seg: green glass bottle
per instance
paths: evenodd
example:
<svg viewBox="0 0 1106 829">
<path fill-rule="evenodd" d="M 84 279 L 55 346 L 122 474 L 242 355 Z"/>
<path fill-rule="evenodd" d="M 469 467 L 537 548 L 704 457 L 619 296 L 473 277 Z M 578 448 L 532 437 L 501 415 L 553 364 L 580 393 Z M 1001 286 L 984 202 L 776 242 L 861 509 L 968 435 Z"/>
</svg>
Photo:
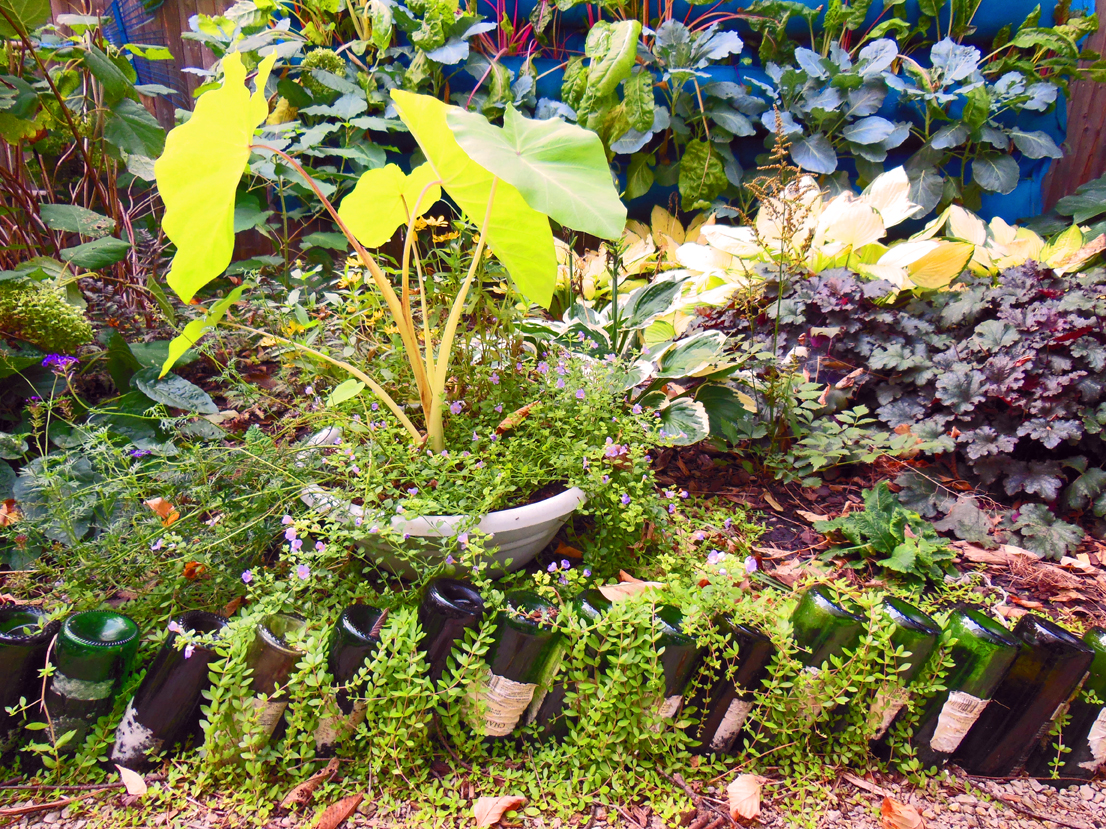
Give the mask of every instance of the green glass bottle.
<svg viewBox="0 0 1106 829">
<path fill-rule="evenodd" d="M 357 700 L 358 690 L 350 685 L 380 644 L 380 631 L 385 615 L 380 609 L 366 605 L 352 605 L 344 610 L 332 629 L 328 649 L 328 666 L 338 689 L 334 697 L 342 716 L 326 718 L 320 723 L 315 733 L 317 755 L 329 757 L 337 743 L 349 737 L 365 718 L 365 705 Z"/>
<path fill-rule="evenodd" d="M 1019 642 L 1018 652 L 1007 673 L 992 693 L 992 699 L 955 752 L 956 761 L 969 773 L 992 777 L 1008 776 L 1021 766 L 1033 747 L 1048 729 L 1053 718 L 1078 690 L 1094 657 L 1094 651 L 1069 632 L 1048 620 L 1034 615 L 1026 615 L 1019 620 L 1012 633 Z"/>
<path fill-rule="evenodd" d="M 90 729 L 100 717 L 110 712 L 122 681 L 129 671 L 139 644 L 139 627 L 127 616 L 111 611 L 86 611 L 71 616 L 64 622 L 58 635 L 53 660 L 55 669 L 45 696 L 51 739 L 61 753 L 73 752 L 82 744 Z M 74 734 L 61 745 L 57 745 L 69 731 Z"/>
<path fill-rule="evenodd" d="M 826 587 L 814 586 L 804 591 L 791 617 L 794 641 L 799 650 L 798 659 L 808 670 L 819 671 L 833 656 L 840 656 L 847 650 L 855 650 L 859 644 L 866 625 L 864 617 L 846 608 L 833 599 Z"/>
<path fill-rule="evenodd" d="M 897 653 L 900 649 L 904 652 L 891 666 L 896 672 L 894 681 L 888 683 L 875 694 L 870 714 L 870 722 L 874 728 L 872 742 L 878 742 L 884 738 L 900 712 L 910 700 L 910 687 L 928 662 L 936 647 L 941 631 L 940 626 L 930 617 L 914 606 L 896 597 L 887 596 L 882 601 L 878 610 L 894 625 L 889 644 L 892 652 Z"/>
<path fill-rule="evenodd" d="M 732 619 L 722 618 L 716 620 L 716 627 L 737 650 L 736 662 L 730 675 L 722 665 L 723 675 L 719 676 L 709 688 L 704 687 L 697 692 L 690 705 L 699 711 L 700 723 L 694 737 L 696 743 L 694 753 L 704 754 L 709 752 L 730 753 L 753 706 L 753 695 L 768 674 L 770 663 L 776 653 L 776 648 L 762 631 Z"/>
<path fill-rule="evenodd" d="M 539 690 L 527 714 L 539 725 L 541 739 L 561 739 L 568 734 L 569 726 L 569 715 L 566 709 L 567 681 L 563 678 L 558 678 L 543 696 Z M 572 601 L 572 605 L 577 615 L 589 625 L 594 625 L 611 607 L 612 603 L 600 590 L 593 588 L 583 592 Z"/>
<path fill-rule="evenodd" d="M 297 614 L 281 613 L 271 615 L 262 620 L 255 629 L 255 637 L 247 653 L 246 661 L 252 670 L 251 691 L 253 695 L 251 716 L 256 716 L 258 725 L 257 741 L 262 745 L 270 740 L 283 722 L 283 716 L 288 704 L 287 681 L 304 652 L 291 644 L 291 637 L 306 626 L 306 620 Z"/>
<path fill-rule="evenodd" d="M 113 763 L 137 770 L 148 768 L 153 757 L 163 749 L 183 740 L 199 723 L 202 692 L 210 686 L 209 665 L 217 656 L 213 649 L 203 644 L 177 647 L 180 633 L 218 634 L 228 623 L 223 616 L 202 611 L 188 611 L 174 618 L 169 624 L 169 634 L 132 699 L 116 732 L 111 757 Z"/>
<path fill-rule="evenodd" d="M 933 697 L 928 703 L 912 740 L 918 757 L 925 766 L 941 766 L 954 753 L 969 730 L 989 703 L 991 694 L 1003 678 L 1017 654 L 1019 642 L 1009 630 L 977 609 L 962 605 L 952 612 L 941 638 L 941 644 L 947 647 L 953 666 L 942 681 L 946 689 Z"/>
<path fill-rule="evenodd" d="M 469 583 L 448 578 L 441 577 L 430 581 L 419 607 L 418 618 L 423 635 L 419 647 L 425 652 L 431 680 L 438 684 L 446 668 L 451 654 L 455 645 L 463 640 L 467 629 L 474 629 L 479 625 L 484 613 L 484 601 L 478 590 Z"/>
<path fill-rule="evenodd" d="M 481 720 L 473 725 L 475 729 L 486 737 L 499 738 L 509 736 L 531 703 L 535 691 L 547 677 L 550 660 L 555 657 L 560 647 L 560 635 L 552 626 L 559 610 L 534 592 L 514 591 L 506 595 L 506 607 L 496 614 L 494 635 L 486 657 L 488 673 L 477 692 L 480 701 Z"/>
<path fill-rule="evenodd" d="M 1106 765 L 1106 628 L 1096 628 L 1088 631 L 1081 640 L 1095 652 L 1087 678 L 1079 692 L 1068 708 L 1066 723 L 1058 734 L 1043 734 L 1026 764 L 1027 771 L 1039 779 L 1060 787 L 1080 783 L 1094 777 L 1095 773 Z M 1053 744 L 1058 741 L 1071 750 L 1065 753 L 1059 751 Z M 1057 778 L 1052 777 L 1055 768 Z"/>
<path fill-rule="evenodd" d="M 675 719 L 680 710 L 685 692 L 701 658 L 701 651 L 695 639 L 684 632 L 684 617 L 680 610 L 670 605 L 660 605 L 654 610 L 653 624 L 657 637 L 655 645 L 659 652 L 659 657 L 664 679 L 663 697 L 658 702 L 656 714 L 661 720 Z"/>
<path fill-rule="evenodd" d="M 40 698 L 42 690 L 41 670 L 45 667 L 49 645 L 62 626 L 60 621 L 47 622 L 47 612 L 32 606 L 9 606 L 0 608 L 0 756 L 8 752 L 19 740 L 22 715 L 6 713 L 9 707 L 18 708 L 21 699 L 25 699 L 28 704 Z"/>
</svg>

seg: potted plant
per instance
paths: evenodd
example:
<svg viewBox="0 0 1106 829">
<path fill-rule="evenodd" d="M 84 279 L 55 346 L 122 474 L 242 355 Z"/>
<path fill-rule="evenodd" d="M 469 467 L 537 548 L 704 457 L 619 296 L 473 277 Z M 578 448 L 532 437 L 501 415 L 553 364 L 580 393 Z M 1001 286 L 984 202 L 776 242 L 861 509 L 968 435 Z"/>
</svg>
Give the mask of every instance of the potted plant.
<svg viewBox="0 0 1106 829">
<path fill-rule="evenodd" d="M 383 555 L 382 543 L 431 539 L 430 564 L 495 548 L 494 560 L 473 565 L 514 570 L 533 558 L 593 490 L 602 490 L 623 524 L 642 513 L 631 505 L 648 477 L 645 447 L 657 434 L 641 411 L 625 413 L 612 392 L 621 388 L 611 361 L 523 353 L 485 373 L 485 393 L 472 400 L 451 399 L 451 365 L 468 298 L 491 250 L 524 298 L 547 308 L 558 277 L 551 221 L 601 238 L 618 239 L 627 220 L 596 134 L 558 120 L 532 121 L 508 107 L 503 127 L 430 97 L 392 90 L 393 104 L 427 160 L 408 175 L 395 165 L 367 171 L 337 208 L 298 163 L 278 148 L 253 143 L 254 132 L 268 112 L 264 89 L 274 58 L 261 63 L 251 95 L 240 56 L 232 52 L 223 60 L 224 84 L 202 95 L 190 120 L 172 131 L 155 169 L 166 211 L 162 227 L 177 247 L 167 282 L 185 303 L 230 265 L 235 189 L 253 152 L 278 157 L 308 182 L 355 252 L 354 261 L 375 288 L 400 341 L 408 386 L 387 388 L 363 368 L 312 347 L 223 318 L 248 286 L 238 286 L 173 340 L 163 372 L 220 321 L 239 331 L 274 338 L 350 374 L 328 397 L 329 417 L 344 417 L 344 427 L 328 435 L 354 435 L 357 440 L 318 453 L 333 485 L 305 492 L 305 500 L 331 516 L 328 531 L 375 553 L 385 567 L 412 576 L 410 558 Z M 432 332 L 427 318 L 425 278 L 415 227 L 445 191 L 475 229 L 464 272 L 439 332 Z M 369 249 L 384 245 L 402 225 L 407 227 L 396 288 Z M 536 490 L 560 482 L 563 491 L 522 505 L 496 509 L 471 493 L 502 493 L 506 505 L 535 495 L 503 480 L 516 472 Z M 509 388 L 521 400 L 520 386 L 541 381 L 530 403 L 503 411 Z M 467 510 L 450 514 L 439 508 L 461 504 Z M 289 543 L 295 544 L 297 528 L 289 527 Z M 574 399 L 582 408 L 574 414 L 568 407 Z"/>
</svg>

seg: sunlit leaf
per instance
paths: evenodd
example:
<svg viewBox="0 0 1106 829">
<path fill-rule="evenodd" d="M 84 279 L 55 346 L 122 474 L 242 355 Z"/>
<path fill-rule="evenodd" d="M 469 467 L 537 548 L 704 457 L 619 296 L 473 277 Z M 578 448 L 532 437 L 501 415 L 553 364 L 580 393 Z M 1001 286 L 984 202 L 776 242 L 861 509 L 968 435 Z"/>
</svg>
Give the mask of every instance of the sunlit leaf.
<svg viewBox="0 0 1106 829">
<path fill-rule="evenodd" d="M 160 374 L 164 376 L 180 358 L 184 356 L 204 335 L 207 331 L 214 327 L 222 318 L 231 305 L 238 301 L 242 293 L 247 287 L 248 283 L 235 288 L 224 298 L 218 301 L 203 318 L 190 321 L 185 327 L 182 332 L 169 343 L 167 356 L 162 366 Z"/>
<path fill-rule="evenodd" d="M 907 271 L 912 282 L 920 287 L 933 289 L 942 287 L 948 284 L 965 270 L 973 255 L 974 246 L 968 243 L 958 242 L 940 242 L 935 249 L 924 255 L 908 266 Z"/>
<path fill-rule="evenodd" d="M 353 191 L 343 199 L 338 214 L 361 243 L 368 248 L 377 248 L 388 242 L 399 227 L 406 225 L 410 218 L 410 210 L 417 208 L 416 215 L 424 215 L 441 197 L 441 189 L 437 182 L 433 168 L 428 164 L 421 165 L 406 176 L 396 164 L 389 164 L 384 167 L 367 171 L 362 175 Z M 420 201 L 418 197 L 430 186 Z"/>
</svg>

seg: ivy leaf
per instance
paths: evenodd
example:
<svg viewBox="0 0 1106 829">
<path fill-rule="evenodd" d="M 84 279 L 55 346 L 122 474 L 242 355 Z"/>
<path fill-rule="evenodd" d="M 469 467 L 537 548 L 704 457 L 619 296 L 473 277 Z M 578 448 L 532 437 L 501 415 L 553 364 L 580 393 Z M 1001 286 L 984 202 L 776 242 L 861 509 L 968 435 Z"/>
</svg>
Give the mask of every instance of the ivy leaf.
<svg viewBox="0 0 1106 829">
<path fill-rule="evenodd" d="M 1100 517 L 1106 517 L 1106 469 L 1100 468 L 1092 468 L 1087 470 L 1074 481 L 1069 486 L 1065 492 L 1064 502 L 1067 507 L 1074 510 L 1083 510 L 1093 506 L 1093 513 Z"/>
<path fill-rule="evenodd" d="M 960 368 L 944 373 L 937 381 L 937 397 L 958 414 L 966 414 L 972 411 L 976 405 L 986 399 L 984 392 L 986 385 L 986 377 L 979 371 Z"/>
<path fill-rule="evenodd" d="M 1020 462 L 1014 462 L 1004 482 L 1004 487 L 1008 495 L 1014 496 L 1019 491 L 1039 495 L 1046 501 L 1056 501 L 1063 483 L 1059 464 L 1054 461 L 1032 461 L 1027 464 Z"/>
<path fill-rule="evenodd" d="M 1022 547 L 1041 556 L 1058 560 L 1078 547 L 1084 536 L 1084 530 L 1059 519 L 1043 504 L 1028 504 L 1022 506 L 1012 527 L 1022 536 Z"/>
<path fill-rule="evenodd" d="M 959 539 L 973 543 L 988 544 L 991 540 L 990 531 L 991 525 L 985 512 L 978 507 L 975 498 L 968 496 L 960 496 L 945 518 L 932 524 L 936 529 L 943 532 L 952 532 Z"/>
</svg>

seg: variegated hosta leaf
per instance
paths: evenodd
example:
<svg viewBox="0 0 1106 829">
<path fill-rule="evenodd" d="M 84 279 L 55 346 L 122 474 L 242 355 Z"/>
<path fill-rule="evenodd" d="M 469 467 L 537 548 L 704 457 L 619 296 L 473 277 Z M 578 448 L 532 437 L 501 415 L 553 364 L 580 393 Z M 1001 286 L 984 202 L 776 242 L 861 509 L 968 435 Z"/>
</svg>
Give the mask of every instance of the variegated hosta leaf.
<svg viewBox="0 0 1106 829">
<path fill-rule="evenodd" d="M 710 431 L 710 423 L 705 407 L 701 402 L 682 397 L 665 403 L 659 410 L 662 435 L 675 444 L 684 446 L 694 444 L 706 438 Z"/>
</svg>

